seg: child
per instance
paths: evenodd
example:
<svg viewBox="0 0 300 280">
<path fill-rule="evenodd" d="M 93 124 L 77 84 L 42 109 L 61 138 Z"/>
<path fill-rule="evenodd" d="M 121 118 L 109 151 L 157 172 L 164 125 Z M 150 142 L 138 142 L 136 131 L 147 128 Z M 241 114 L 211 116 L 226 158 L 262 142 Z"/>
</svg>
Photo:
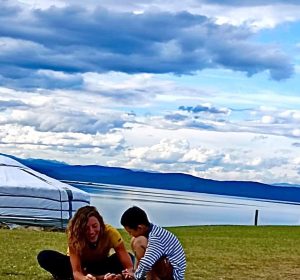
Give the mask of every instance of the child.
<svg viewBox="0 0 300 280">
<path fill-rule="evenodd" d="M 132 249 L 136 255 L 137 263 L 135 272 L 128 270 L 123 270 L 123 276 L 127 279 L 134 279 L 138 280 L 147 279 L 179 280 L 183 280 L 186 267 L 186 261 L 184 252 L 182 246 L 176 236 L 167 230 L 150 223 L 146 214 L 143 210 L 135 206 L 126 210 L 121 217 L 121 223 L 129 234 L 133 237 L 131 243 Z"/>
</svg>

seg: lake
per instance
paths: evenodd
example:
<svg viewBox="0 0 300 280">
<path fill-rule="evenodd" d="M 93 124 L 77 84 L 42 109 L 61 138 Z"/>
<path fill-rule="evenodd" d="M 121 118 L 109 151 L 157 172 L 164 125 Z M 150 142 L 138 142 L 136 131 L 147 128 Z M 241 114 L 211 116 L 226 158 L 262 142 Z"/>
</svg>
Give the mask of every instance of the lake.
<svg viewBox="0 0 300 280">
<path fill-rule="evenodd" d="M 216 225 L 254 225 L 255 210 L 258 210 L 258 225 L 300 225 L 300 204 L 297 203 L 254 199 L 239 197 L 207 194 L 201 193 L 177 191 L 147 188 L 103 184 L 73 185 L 91 194 L 91 205 L 96 206 L 104 218 L 105 222 L 119 228 L 121 226 L 119 221 L 122 214 L 126 209 L 134 205 L 141 207 L 146 211 L 150 220 L 154 223 L 164 226 Z"/>
</svg>

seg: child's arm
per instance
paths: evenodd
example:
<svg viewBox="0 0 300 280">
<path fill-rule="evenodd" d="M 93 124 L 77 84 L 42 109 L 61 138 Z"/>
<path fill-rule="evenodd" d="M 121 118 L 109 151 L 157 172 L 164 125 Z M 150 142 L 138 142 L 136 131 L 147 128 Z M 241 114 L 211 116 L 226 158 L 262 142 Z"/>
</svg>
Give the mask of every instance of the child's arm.
<svg viewBox="0 0 300 280">
<path fill-rule="evenodd" d="M 134 274 L 135 279 L 140 280 L 138 279 L 143 279 L 143 278 L 152 268 L 155 263 L 163 256 L 164 252 L 164 247 L 160 240 L 160 239 L 153 237 L 149 239 L 147 248 L 144 257 L 142 257 L 136 270 Z"/>
</svg>

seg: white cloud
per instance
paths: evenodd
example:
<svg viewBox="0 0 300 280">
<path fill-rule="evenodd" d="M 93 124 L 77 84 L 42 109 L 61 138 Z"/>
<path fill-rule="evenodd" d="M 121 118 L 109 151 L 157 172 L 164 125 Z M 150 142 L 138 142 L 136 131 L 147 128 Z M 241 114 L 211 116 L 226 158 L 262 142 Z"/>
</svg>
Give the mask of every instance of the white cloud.
<svg viewBox="0 0 300 280">
<path fill-rule="evenodd" d="M 261 122 L 265 124 L 269 124 L 274 123 L 274 117 L 267 115 L 266 115 L 261 118 Z"/>
<path fill-rule="evenodd" d="M 187 141 L 182 140 L 178 140 L 162 139 L 159 144 L 154 145 L 150 147 L 144 147 L 134 148 L 130 150 L 127 154 L 128 158 L 139 159 L 147 162 L 162 163 L 172 163 L 178 161 L 188 151 L 189 145 Z"/>
<path fill-rule="evenodd" d="M 284 2 L 280 5 L 268 5 L 257 7 L 258 6 L 248 7 L 234 7 L 230 6 L 226 8 L 227 7 L 221 7 L 214 9 L 207 9 L 207 12 L 204 13 L 217 18 L 217 23 L 221 24 L 228 23 L 238 26 L 241 25 L 246 24 L 250 26 L 255 30 L 263 29 L 268 28 L 274 28 L 278 25 L 284 22 L 294 22 L 300 19 L 300 13 L 298 7 L 293 5 L 286 5 Z"/>
<path fill-rule="evenodd" d="M 296 162 L 287 163 L 286 157 L 300 155 L 300 150 L 293 144 L 299 135 L 297 124 L 299 120 L 299 111 L 279 109 L 271 105 L 248 109 L 241 119 L 237 117 L 238 112 L 223 106 L 217 106 L 212 102 L 214 95 L 196 97 L 192 106 L 185 106 L 185 110 L 177 110 L 186 100 L 179 98 L 173 102 L 170 98 L 163 101 L 163 95 L 178 97 L 183 92 L 192 98 L 199 88 L 179 86 L 174 82 L 150 75 L 131 75 L 112 72 L 108 74 L 88 73 L 83 79 L 89 78 L 89 91 L 40 90 L 35 92 L 16 91 L 2 87 L 0 102 L 6 102 L 0 111 L 2 151 L 16 151 L 12 154 L 33 157 L 42 157 L 66 161 L 70 163 L 82 163 L 110 165 L 167 172 L 183 172 L 207 178 L 219 179 L 252 180 L 256 179 L 267 182 L 278 182 L 287 174 L 297 181 L 295 176 Z M 123 108 L 126 102 L 116 97 L 125 95 L 129 91 L 141 92 L 142 98 L 135 100 L 128 99 L 128 108 Z M 184 116 L 182 120 L 174 118 L 165 119 L 165 116 L 178 112 Z M 111 90 L 119 95 L 110 95 Z M 146 98 L 149 91 L 151 98 Z M 160 105 L 165 111 L 158 109 Z M 282 170 L 278 171 L 280 165 Z"/>
<path fill-rule="evenodd" d="M 293 129 L 292 132 L 292 136 L 299 137 L 300 137 L 300 129 L 296 128 L 297 129 Z"/>
<path fill-rule="evenodd" d="M 51 88 L 70 87 L 80 87 L 82 82 L 78 77 L 70 75 L 67 79 L 58 75 L 50 75 L 46 71 L 75 73 L 119 71 L 129 73 L 160 73 L 191 74 L 204 69 L 222 68 L 245 73 L 249 76 L 266 71 L 275 80 L 282 80 L 290 78 L 294 72 L 294 67 L 289 54 L 284 51 L 279 44 L 264 43 L 252 40 L 253 33 L 251 29 L 244 24 L 240 26 L 215 24 L 209 17 L 201 14 L 194 14 L 188 10 L 176 13 L 168 11 L 154 10 L 137 15 L 123 11 L 109 10 L 96 6 L 92 10 L 72 4 L 64 7 L 51 7 L 43 10 L 37 9 L 27 10 L 27 17 L 22 17 L 18 15 L 25 13 L 24 7 L 12 10 L 6 1 L 5 9 L 10 10 L 10 17 L 0 17 L 0 23 L 4 26 L 1 34 L 7 36 L 1 38 L 2 42 L 0 81 L 4 84 L 28 88 L 47 87 Z M 31 85 L 28 76 L 34 81 Z M 67 24 L 61 25 L 62 20 Z M 17 74 L 19 79 L 14 79 Z"/>
<path fill-rule="evenodd" d="M 208 162 L 209 162 L 210 159 L 220 156 L 217 151 L 216 151 L 212 149 L 208 149 L 199 147 L 197 148 L 192 148 L 184 154 L 180 162 L 189 163 L 194 163 L 204 164 Z"/>
<path fill-rule="evenodd" d="M 124 148 L 125 142 L 121 134 L 114 133 L 108 134 L 96 134 L 94 135 L 81 133 L 53 132 L 41 132 L 36 130 L 32 127 L 27 126 L 11 125 L 8 124 L 0 126 L 0 143 L 1 151 L 17 156 L 39 158 L 52 159 L 75 164 L 91 164 L 91 162 L 102 164 L 106 164 L 105 160 L 102 159 L 108 156 L 112 156 Z"/>
<path fill-rule="evenodd" d="M 261 165 L 263 162 L 262 158 L 256 158 L 252 159 L 249 163 L 248 161 L 247 165 L 254 166 L 254 167 L 257 166 Z"/>
<path fill-rule="evenodd" d="M 187 11 L 193 14 L 199 14 L 208 16 L 216 19 L 219 24 L 229 23 L 236 25 L 249 24 L 254 28 L 274 28 L 274 26 L 286 21 L 295 21 L 300 18 L 300 13 L 298 8 L 298 4 L 294 1 L 286 2 L 288 1 L 276 1 L 272 4 L 268 3 L 248 1 L 246 5 L 240 5 L 240 1 L 236 2 L 232 1 L 232 5 L 219 1 L 209 3 L 209 1 L 190 0 L 182 1 L 164 1 L 160 0 L 142 1 L 120 1 L 116 0 L 102 1 L 96 4 L 94 0 L 87 0 L 83 2 L 73 0 L 71 4 L 80 5 L 90 8 L 100 6 L 104 7 L 110 10 L 120 12 L 126 11 L 138 14 L 150 11 L 166 11 L 175 13 L 178 12 Z M 63 7 L 70 5 L 69 1 L 58 0 L 52 1 L 41 1 L 23 0 L 19 2 L 25 3 L 32 8 L 38 8 L 45 9 L 52 6 Z"/>
<path fill-rule="evenodd" d="M 3 86 L 0 90 L 0 151 L 18 156 L 62 160 L 70 163 L 111 165 L 165 172 L 183 172 L 206 178 L 225 180 L 250 180 L 266 182 L 299 182 L 299 136 L 300 104 L 297 90 L 299 73 L 292 77 L 292 68 L 299 57 L 289 52 L 285 55 L 280 49 L 282 45 L 289 50 L 293 48 L 287 40 L 269 44 L 255 44 L 256 37 L 251 33 L 267 27 L 270 35 L 259 39 L 268 41 L 278 39 L 275 28 L 279 23 L 297 21 L 300 17 L 299 6 L 277 1 L 275 5 L 266 5 L 261 1 L 226 1 L 214 2 L 190 0 L 186 1 L 100 1 L 97 6 L 94 1 L 22 1 L 22 8 L 14 7 L 15 1 L 3 1 L 3 26 L 0 36 L 0 82 Z M 285 83 L 267 79 L 269 72 L 274 79 L 291 77 Z M 229 22 L 235 26 L 223 25 Z"/>
<path fill-rule="evenodd" d="M 292 162 L 296 165 L 300 165 L 300 157 L 297 157 L 293 159 Z"/>
</svg>

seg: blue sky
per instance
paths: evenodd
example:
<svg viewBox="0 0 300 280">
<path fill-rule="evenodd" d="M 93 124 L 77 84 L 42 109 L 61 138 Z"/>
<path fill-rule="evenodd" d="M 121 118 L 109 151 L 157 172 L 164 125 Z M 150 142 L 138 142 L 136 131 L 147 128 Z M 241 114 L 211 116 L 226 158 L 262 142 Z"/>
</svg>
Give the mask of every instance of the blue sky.
<svg viewBox="0 0 300 280">
<path fill-rule="evenodd" d="M 53 1 L 1 1 L 0 22 L 0 146 L 1 152 L 25 158 L 53 159 L 73 164 L 95 164 L 165 172 L 182 172 L 205 178 L 221 180 L 249 180 L 270 183 L 286 182 L 300 184 L 300 99 L 299 95 L 300 73 L 300 1 L 261 0 L 251 1 L 222 1 L 196 0 L 178 1 L 128 1 L 124 0 L 98 1 Z"/>
</svg>

